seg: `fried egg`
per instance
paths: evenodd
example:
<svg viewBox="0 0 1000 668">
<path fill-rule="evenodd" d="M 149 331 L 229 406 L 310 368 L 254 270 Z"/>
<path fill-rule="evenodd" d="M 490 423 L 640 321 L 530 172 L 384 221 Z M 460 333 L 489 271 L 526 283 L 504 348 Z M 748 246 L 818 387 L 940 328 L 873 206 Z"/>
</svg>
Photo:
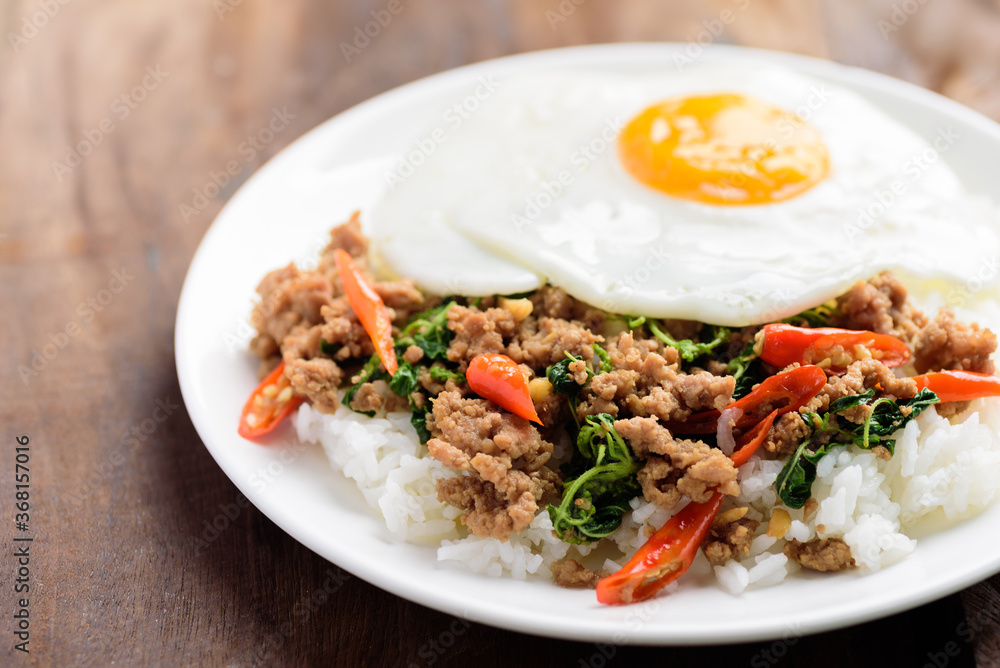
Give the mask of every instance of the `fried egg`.
<svg viewBox="0 0 1000 668">
<path fill-rule="evenodd" d="M 789 316 L 841 294 L 855 281 L 888 269 L 924 280 L 968 281 L 977 267 L 969 252 L 990 258 L 1000 250 L 995 206 L 970 197 L 940 155 L 953 140 L 946 129 L 924 139 L 852 91 L 785 70 L 704 66 L 676 72 L 559 69 L 501 79 L 477 110 L 409 146 L 386 174 L 387 191 L 370 213 L 369 230 L 380 263 L 431 292 L 472 296 L 524 292 L 551 282 L 578 298 L 614 313 L 689 319 L 739 327 Z"/>
</svg>

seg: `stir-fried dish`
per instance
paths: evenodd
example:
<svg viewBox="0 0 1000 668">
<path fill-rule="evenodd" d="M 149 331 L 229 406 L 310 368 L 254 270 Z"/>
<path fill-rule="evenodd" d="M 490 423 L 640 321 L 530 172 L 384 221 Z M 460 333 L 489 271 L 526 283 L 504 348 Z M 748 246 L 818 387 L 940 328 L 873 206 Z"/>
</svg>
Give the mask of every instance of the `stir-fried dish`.
<svg viewBox="0 0 1000 668">
<path fill-rule="evenodd" d="M 669 512 L 669 517 L 613 575 L 568 558 L 551 566 L 557 584 L 596 587 L 599 601 L 613 605 L 645 599 L 683 575 L 700 551 L 714 565 L 746 556 L 766 519 L 768 535 L 785 535 L 791 511 L 811 512 L 818 464 L 832 449 L 845 444 L 890 461 L 900 431 L 932 405 L 941 416 L 958 415 L 975 398 L 1000 395 L 991 356 L 998 344 L 993 332 L 959 320 L 947 309 L 929 315 L 912 304 L 902 283 L 888 272 L 856 284 L 838 298 L 782 321 L 741 328 L 602 311 L 548 285 L 526 294 L 474 297 L 423 294 L 410 280 L 379 281 L 369 267 L 369 246 L 356 217 L 332 231 L 332 240 L 313 271 L 290 266 L 269 273 L 260 284 L 252 321 L 259 333 L 251 345 L 264 379 L 246 404 L 239 433 L 256 439 L 275 427 L 304 401 L 322 413 L 335 413 L 341 406 L 374 417 L 405 410 L 426 454 L 457 473 L 435 481 L 437 498 L 460 511 L 460 524 L 472 535 L 508 541 L 546 512 L 558 540 L 587 547 L 612 536 L 639 499 Z M 732 502 L 741 494 L 739 469 L 753 459 L 781 462 L 773 487 L 778 502 L 768 518 L 757 519 Z M 782 550 L 786 558 L 814 571 L 837 571 L 855 566 L 854 554 L 840 536 L 787 541 Z"/>
</svg>

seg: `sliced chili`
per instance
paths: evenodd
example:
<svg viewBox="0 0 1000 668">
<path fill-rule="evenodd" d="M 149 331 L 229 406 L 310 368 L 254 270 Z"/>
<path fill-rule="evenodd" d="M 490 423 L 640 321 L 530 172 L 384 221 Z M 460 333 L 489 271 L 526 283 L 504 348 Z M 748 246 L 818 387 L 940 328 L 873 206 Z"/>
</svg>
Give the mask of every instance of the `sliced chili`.
<svg viewBox="0 0 1000 668">
<path fill-rule="evenodd" d="M 967 371 L 951 370 L 931 373 L 913 377 L 917 384 L 918 389 L 929 389 L 935 393 L 942 402 L 969 401 L 978 398 L 990 396 L 1000 396 L 1000 380 L 997 376 Z"/>
<path fill-rule="evenodd" d="M 371 339 L 384 367 L 390 376 L 394 375 L 398 367 L 392 334 L 392 323 L 383 301 L 367 281 L 352 257 L 345 250 L 337 248 L 334 252 L 338 273 L 352 309 Z"/>
<path fill-rule="evenodd" d="M 905 342 L 892 336 L 868 331 L 831 328 L 803 328 L 781 323 L 765 325 L 761 334 L 760 359 L 779 368 L 796 363 L 806 365 L 815 364 L 834 372 L 844 372 L 851 363 L 860 359 L 871 357 L 880 361 L 887 367 L 899 366 L 909 361 L 911 352 Z"/>
<path fill-rule="evenodd" d="M 254 439 L 269 433 L 300 405 L 304 401 L 303 397 L 294 394 L 290 382 L 284 375 L 285 362 L 283 362 L 266 377 L 251 394 L 243 408 L 238 429 L 238 433 L 245 438 Z"/>
<path fill-rule="evenodd" d="M 633 556 L 622 569 L 598 582 L 597 587 L 598 602 L 609 605 L 621 605 L 648 599 L 684 574 L 690 567 L 720 508 L 724 495 L 716 492 L 706 503 L 690 503 L 664 524 Z"/>
<path fill-rule="evenodd" d="M 736 422 L 735 428 L 746 429 L 760 421 L 775 409 L 779 409 L 777 416 L 800 408 L 813 399 L 825 385 L 827 380 L 826 373 L 818 366 L 810 365 L 796 368 L 767 378 L 752 391 L 741 399 L 731 404 L 728 408 L 738 408 L 743 414 Z M 717 409 L 694 414 L 684 423 L 673 423 L 666 425 L 674 432 L 684 434 L 694 434 L 715 433 L 720 413 Z"/>
<path fill-rule="evenodd" d="M 598 602 L 610 605 L 625 604 L 650 598 L 663 588 L 680 577 L 689 569 L 721 506 L 723 495 L 717 493 L 706 503 L 690 503 L 663 525 L 633 556 L 620 571 L 600 581 L 597 586 Z M 768 378 L 747 396 L 731 405 L 745 412 L 737 421 L 737 426 L 748 430 L 741 436 L 732 459 L 737 468 L 747 462 L 765 440 L 774 422 L 780 415 L 798 409 L 814 398 L 825 385 L 827 377 L 821 368 L 806 365 Z M 720 412 L 714 411 L 716 423 Z M 703 417 L 702 423 L 712 422 Z"/>
</svg>

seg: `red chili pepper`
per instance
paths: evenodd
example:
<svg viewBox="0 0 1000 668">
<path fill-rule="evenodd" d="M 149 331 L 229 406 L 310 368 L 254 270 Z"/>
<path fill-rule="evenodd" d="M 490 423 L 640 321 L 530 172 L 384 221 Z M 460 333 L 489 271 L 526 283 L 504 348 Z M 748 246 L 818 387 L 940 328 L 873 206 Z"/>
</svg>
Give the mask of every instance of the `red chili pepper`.
<svg viewBox="0 0 1000 668">
<path fill-rule="evenodd" d="M 466 374 L 466 379 L 470 388 L 482 397 L 489 400 L 506 410 L 527 420 L 542 424 L 532 401 L 526 378 L 520 367 L 510 358 L 501 354 L 483 354 L 477 356 L 470 361 Z"/>
<path fill-rule="evenodd" d="M 918 390 L 926 388 L 936 393 L 942 402 L 966 401 L 989 396 L 1000 396 L 1000 380 L 997 376 L 967 371 L 951 370 L 932 373 L 913 377 L 917 384 Z"/>
<path fill-rule="evenodd" d="M 764 361 L 780 368 L 794 363 L 819 365 L 831 371 L 842 372 L 855 360 L 870 355 L 889 367 L 905 364 L 910 358 L 910 350 L 904 342 L 892 336 L 861 330 L 850 330 L 831 328 L 801 328 L 786 324 L 770 324 L 764 326 L 762 348 L 759 357 Z"/>
<path fill-rule="evenodd" d="M 354 260 L 345 250 L 337 248 L 334 252 L 338 272 L 350 305 L 372 341 L 383 365 L 392 377 L 398 368 L 392 333 L 392 323 L 383 301 L 366 280 Z"/>
<path fill-rule="evenodd" d="M 799 367 L 767 378 L 750 393 L 729 406 L 742 410 L 743 416 L 737 421 L 736 428 L 745 429 L 758 422 L 768 413 L 776 410 L 777 416 L 798 409 L 813 399 L 826 384 L 827 376 L 819 366 L 810 365 Z"/>
<path fill-rule="evenodd" d="M 740 440 L 737 444 L 737 448 L 731 458 L 737 467 L 741 466 L 748 461 L 764 441 L 769 433 L 774 422 L 779 415 L 788 411 L 781 409 L 777 409 L 770 414 L 742 436 Z"/>
<path fill-rule="evenodd" d="M 252 393 L 243 408 L 238 429 L 238 433 L 245 438 L 254 439 L 270 432 L 304 401 L 303 397 L 294 394 L 289 380 L 284 375 L 285 362 L 283 362 L 266 377 Z"/>
<path fill-rule="evenodd" d="M 608 605 L 619 605 L 645 600 L 653 596 L 661 589 L 677 579 L 689 569 L 720 508 L 724 495 L 717 492 L 708 502 L 688 504 L 653 535 L 633 556 L 621 570 L 599 581 L 597 585 L 597 597 L 599 602 Z"/>
<path fill-rule="evenodd" d="M 610 605 L 623 604 L 648 599 L 665 586 L 678 579 L 689 569 L 721 506 L 723 495 L 717 492 L 708 502 L 688 504 L 655 533 L 618 572 L 598 582 L 597 593 L 599 602 Z M 827 377 L 821 368 L 806 365 L 768 378 L 747 396 L 731 405 L 744 411 L 744 416 L 737 420 L 737 426 L 744 428 L 752 426 L 740 439 L 732 459 L 737 468 L 747 462 L 764 441 L 778 416 L 796 410 L 816 396 L 825 385 Z M 770 412 L 761 419 L 758 414 L 762 408 L 771 408 Z"/>
<path fill-rule="evenodd" d="M 767 378 L 748 394 L 728 407 L 741 409 L 743 415 L 737 420 L 735 428 L 746 429 L 766 418 L 767 414 L 776 408 L 780 409 L 775 417 L 800 408 L 811 400 L 825 386 L 827 379 L 826 373 L 818 366 L 810 365 L 796 368 Z M 720 411 L 712 410 L 692 415 L 686 422 L 666 425 L 675 433 L 690 434 L 715 433 Z"/>
</svg>

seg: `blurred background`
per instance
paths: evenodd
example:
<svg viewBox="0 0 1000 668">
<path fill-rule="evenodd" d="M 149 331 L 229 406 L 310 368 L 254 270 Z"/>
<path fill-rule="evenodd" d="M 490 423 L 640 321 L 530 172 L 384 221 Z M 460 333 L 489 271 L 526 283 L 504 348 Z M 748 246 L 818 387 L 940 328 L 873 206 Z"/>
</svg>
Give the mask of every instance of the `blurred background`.
<svg viewBox="0 0 1000 668">
<path fill-rule="evenodd" d="M 474 625 L 453 627 L 455 620 L 393 597 L 339 571 L 285 535 L 251 506 L 238 505 L 229 530 L 202 546 L 206 523 L 231 507 L 239 494 L 206 452 L 182 407 L 173 360 L 173 326 L 180 286 L 198 242 L 226 200 L 261 164 L 316 124 L 380 92 L 442 70 L 507 54 L 588 43 L 635 41 L 735 44 L 795 52 L 876 70 L 930 88 L 1000 121 L 1000 0 L 398 0 L 401 10 L 385 19 L 388 0 L 3 0 L 0 13 L 0 309 L 4 347 L 0 407 L 7 446 L 20 434 L 31 435 L 35 530 L 31 657 L 4 646 L 2 663 L 35 661 L 42 665 L 467 665 L 534 665 L 599 666 L 650 660 L 681 665 L 940 665 L 991 665 L 1000 655 L 996 580 L 914 611 L 853 629 L 783 643 L 696 650 L 613 648 L 537 639 Z M 953 655 L 937 656 L 963 621 L 973 619 L 977 633 Z M 344 580 L 333 603 L 309 603 L 330 575 Z M 5 503 L 13 473 L 12 456 L 1 459 Z M 0 614 L 13 609 L 13 595 L 5 586 Z M 427 649 L 448 638 L 447 652 Z"/>
</svg>

